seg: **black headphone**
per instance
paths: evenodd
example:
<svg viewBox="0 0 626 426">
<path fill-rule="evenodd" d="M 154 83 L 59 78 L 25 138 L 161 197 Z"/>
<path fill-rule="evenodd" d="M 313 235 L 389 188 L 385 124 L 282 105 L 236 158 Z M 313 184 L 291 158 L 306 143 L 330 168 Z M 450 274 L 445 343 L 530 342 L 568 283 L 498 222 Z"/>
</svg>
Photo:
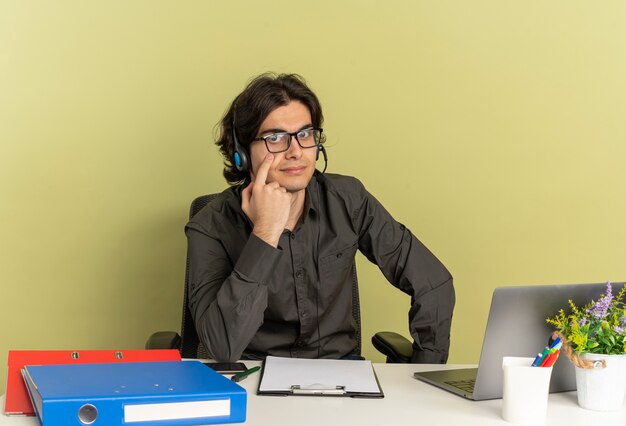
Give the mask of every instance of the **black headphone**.
<svg viewBox="0 0 626 426">
<path fill-rule="evenodd" d="M 232 136 L 234 144 L 233 162 L 237 170 L 241 172 L 248 172 L 250 163 L 248 154 L 244 147 L 242 147 L 239 143 L 235 127 L 234 113 L 233 112 L 232 131 Z"/>
<path fill-rule="evenodd" d="M 318 144 L 316 148 L 316 162 L 319 158 L 319 156 L 320 150 L 322 154 L 325 162 L 324 168 L 321 173 L 323 174 L 326 170 L 328 163 L 327 154 L 325 150 L 325 148 L 322 144 Z"/>
</svg>

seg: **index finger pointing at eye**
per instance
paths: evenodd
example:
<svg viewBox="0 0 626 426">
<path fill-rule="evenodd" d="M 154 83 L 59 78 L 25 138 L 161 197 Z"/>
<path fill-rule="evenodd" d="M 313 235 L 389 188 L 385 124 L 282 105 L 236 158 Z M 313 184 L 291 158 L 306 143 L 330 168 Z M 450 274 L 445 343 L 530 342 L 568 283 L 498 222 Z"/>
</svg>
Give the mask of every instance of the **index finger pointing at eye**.
<svg viewBox="0 0 626 426">
<path fill-rule="evenodd" d="M 256 177 L 255 182 L 258 185 L 265 185 L 269 171 L 271 165 L 274 157 L 271 153 L 268 153 L 259 167 Z"/>
</svg>

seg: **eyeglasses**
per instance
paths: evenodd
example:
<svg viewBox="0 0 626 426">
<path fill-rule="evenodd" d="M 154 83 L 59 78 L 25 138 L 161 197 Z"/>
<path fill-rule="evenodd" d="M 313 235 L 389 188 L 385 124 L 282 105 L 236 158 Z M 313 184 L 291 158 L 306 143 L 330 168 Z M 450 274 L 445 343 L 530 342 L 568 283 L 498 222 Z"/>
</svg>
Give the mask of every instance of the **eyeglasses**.
<svg viewBox="0 0 626 426">
<path fill-rule="evenodd" d="M 306 128 L 293 133 L 283 132 L 274 133 L 253 139 L 253 141 L 264 141 L 267 149 L 271 153 L 278 153 L 286 151 L 289 149 L 292 138 L 294 136 L 301 148 L 311 148 L 320 144 L 322 136 L 323 129 L 319 128 Z"/>
</svg>

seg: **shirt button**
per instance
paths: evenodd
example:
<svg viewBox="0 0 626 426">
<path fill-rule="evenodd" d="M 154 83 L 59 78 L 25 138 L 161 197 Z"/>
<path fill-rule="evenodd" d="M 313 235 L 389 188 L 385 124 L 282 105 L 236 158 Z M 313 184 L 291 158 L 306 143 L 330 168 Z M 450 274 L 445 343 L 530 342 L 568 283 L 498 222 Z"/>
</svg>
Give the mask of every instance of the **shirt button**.
<svg viewBox="0 0 626 426">
<path fill-rule="evenodd" d="M 295 234 L 292 233 L 291 235 L 291 239 L 294 240 L 295 238 Z"/>
<path fill-rule="evenodd" d="M 301 278 L 303 274 L 302 275 L 302 271 L 297 271 L 296 273 L 296 277 L 299 278 Z"/>
<path fill-rule="evenodd" d="M 336 255 L 337 259 L 341 259 L 342 257 L 342 253 L 341 252 Z"/>
</svg>

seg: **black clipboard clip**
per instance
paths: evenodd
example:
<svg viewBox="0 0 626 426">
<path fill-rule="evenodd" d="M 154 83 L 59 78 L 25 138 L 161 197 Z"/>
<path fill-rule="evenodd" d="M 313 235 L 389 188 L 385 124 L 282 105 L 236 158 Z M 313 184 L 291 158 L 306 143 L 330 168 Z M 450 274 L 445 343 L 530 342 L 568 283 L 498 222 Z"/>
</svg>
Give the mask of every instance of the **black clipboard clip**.
<svg viewBox="0 0 626 426">
<path fill-rule="evenodd" d="M 291 385 L 291 393 L 294 395 L 319 395 L 338 396 L 342 396 L 346 395 L 346 391 L 345 386 L 326 387 L 323 385 L 318 385 L 316 384 L 305 387 L 298 385 Z"/>
</svg>

